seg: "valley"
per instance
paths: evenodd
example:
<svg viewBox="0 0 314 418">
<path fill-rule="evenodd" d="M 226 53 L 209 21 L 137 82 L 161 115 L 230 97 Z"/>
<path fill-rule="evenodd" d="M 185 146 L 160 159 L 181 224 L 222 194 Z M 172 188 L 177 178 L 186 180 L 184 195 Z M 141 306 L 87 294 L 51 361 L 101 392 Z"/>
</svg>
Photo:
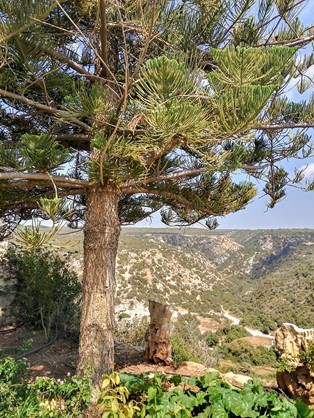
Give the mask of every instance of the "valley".
<svg viewBox="0 0 314 418">
<path fill-rule="evenodd" d="M 139 317 L 148 313 L 148 300 L 152 299 L 170 305 L 178 316 L 188 312 L 209 319 L 213 330 L 225 322 L 221 307 L 239 319 L 246 327 L 266 333 L 273 331 L 284 322 L 292 322 L 301 327 L 314 327 L 314 231 L 309 229 L 291 230 L 221 230 L 209 231 L 204 229 L 144 228 L 122 228 L 117 264 L 116 318 L 123 316 Z M 59 235 L 55 244 L 58 250 L 71 253 L 71 264 L 77 273 L 81 274 L 83 233 L 65 229 Z"/>
</svg>

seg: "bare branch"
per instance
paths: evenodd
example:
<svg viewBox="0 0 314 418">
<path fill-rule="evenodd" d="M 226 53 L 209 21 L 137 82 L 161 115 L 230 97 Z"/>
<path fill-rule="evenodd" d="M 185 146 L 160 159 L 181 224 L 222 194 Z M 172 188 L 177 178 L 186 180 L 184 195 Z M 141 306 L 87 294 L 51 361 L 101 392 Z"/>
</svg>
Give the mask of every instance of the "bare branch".
<svg viewBox="0 0 314 418">
<path fill-rule="evenodd" d="M 25 97 L 25 96 L 13 93 L 6 90 L 0 89 L 0 96 L 6 98 L 19 101 L 27 105 L 31 106 L 48 114 L 53 115 L 57 117 L 64 117 L 72 123 L 80 127 L 86 131 L 90 131 L 90 127 L 86 124 L 74 117 L 69 117 L 69 113 L 66 111 L 62 111 L 56 108 L 39 103 Z"/>
<path fill-rule="evenodd" d="M 280 124 L 263 124 L 255 126 L 253 129 L 262 130 L 275 130 L 294 129 L 304 129 L 313 128 L 314 126 L 314 122 L 310 123 L 292 123 L 284 124 L 286 123 Z"/>
<path fill-rule="evenodd" d="M 4 173 L 0 173 L 0 180 L 19 180 L 23 179 L 30 180 L 46 181 L 51 183 L 51 179 L 56 183 L 62 183 L 63 187 L 71 187 L 75 186 L 84 187 L 89 187 L 89 182 L 83 180 L 79 180 L 63 176 L 51 175 L 46 174 L 42 173 L 31 173 L 9 172 Z M 11 184 L 14 185 L 14 183 Z"/>
<path fill-rule="evenodd" d="M 60 142 L 88 142 L 90 141 L 90 137 L 89 135 L 81 134 L 66 134 L 62 135 L 52 135 L 52 138 L 57 141 Z"/>
<path fill-rule="evenodd" d="M 314 40 L 314 34 L 309 36 L 292 40 L 286 40 L 280 41 L 268 42 L 258 45 L 257 46 L 257 47 L 270 46 L 286 46 L 291 47 L 303 45 L 307 44 L 312 41 Z"/>
<path fill-rule="evenodd" d="M 205 168 L 200 168 L 198 169 L 185 170 L 177 172 L 176 172 L 166 175 L 159 176 L 153 177 L 148 178 L 132 182 L 127 182 L 125 187 L 129 188 L 134 188 L 134 187 L 146 185 L 152 183 L 163 181 L 176 180 L 192 176 L 194 177 L 206 172 L 208 170 Z"/>
<path fill-rule="evenodd" d="M 102 58 L 105 65 L 102 66 L 102 71 L 101 76 L 103 76 L 106 80 L 108 71 L 109 66 L 108 51 L 108 42 L 107 21 L 107 0 L 99 0 L 100 20 L 100 34 L 101 44 Z"/>
</svg>

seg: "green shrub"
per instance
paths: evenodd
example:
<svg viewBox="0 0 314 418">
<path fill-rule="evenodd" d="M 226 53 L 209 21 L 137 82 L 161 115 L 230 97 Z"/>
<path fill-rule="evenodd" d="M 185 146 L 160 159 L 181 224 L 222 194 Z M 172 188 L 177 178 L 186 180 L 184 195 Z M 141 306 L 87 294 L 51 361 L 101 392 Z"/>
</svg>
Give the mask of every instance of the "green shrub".
<svg viewBox="0 0 314 418">
<path fill-rule="evenodd" d="M 218 345 L 219 341 L 219 337 L 214 333 L 210 333 L 206 335 L 206 342 L 208 347 L 214 347 Z"/>
<path fill-rule="evenodd" d="M 229 343 L 237 339 L 239 339 L 250 335 L 249 333 L 243 326 L 239 325 L 233 325 L 233 326 L 221 328 L 221 329 L 217 331 L 217 336 L 222 336 L 224 341 L 224 342 Z"/>
<path fill-rule="evenodd" d="M 121 318 L 119 317 L 120 320 L 116 322 L 115 331 L 115 337 L 118 341 L 120 343 L 136 346 L 144 347 L 145 343 L 145 335 L 148 328 L 149 321 L 147 317 L 136 317 L 132 319 L 125 317 Z M 125 313 L 121 315 L 126 315 Z"/>
<path fill-rule="evenodd" d="M 41 327 L 44 329 L 47 341 L 50 337 L 52 329 L 56 326 L 63 332 L 78 332 L 79 316 L 79 301 L 81 293 L 81 286 L 77 278 L 76 274 L 69 269 L 65 261 L 58 256 L 52 253 L 38 249 L 26 250 L 22 250 L 15 247 L 10 247 L 6 255 L 6 263 L 12 276 L 16 279 L 16 284 L 13 288 L 14 296 L 11 308 L 13 314 L 18 322 L 22 322 L 37 327 Z"/>
<path fill-rule="evenodd" d="M 180 334 L 176 333 L 177 334 L 174 334 L 171 341 L 172 345 L 172 358 L 175 364 L 178 364 L 184 361 L 192 361 L 193 356 L 194 357 L 189 344 L 185 341 L 184 340 Z"/>
<path fill-rule="evenodd" d="M 299 357 L 299 358 L 302 363 L 310 368 L 314 368 L 314 344 L 311 344 L 306 351 L 301 351 Z"/>
<path fill-rule="evenodd" d="M 277 359 L 275 351 L 266 347 L 261 346 L 255 347 L 247 341 L 241 340 L 235 340 L 234 342 L 222 344 L 219 348 L 220 353 L 225 357 L 231 360 L 238 362 L 244 362 L 252 365 L 259 366 L 264 366 L 277 367 Z"/>
<path fill-rule="evenodd" d="M 27 364 L 23 361 L 14 361 L 11 357 L 0 361 L 0 418 L 30 418 L 47 417 L 60 418 L 81 417 L 84 411 L 90 403 L 92 385 L 91 380 L 87 377 L 80 378 L 76 377 L 68 377 L 63 380 L 43 377 L 31 382 L 27 371 Z"/>
</svg>

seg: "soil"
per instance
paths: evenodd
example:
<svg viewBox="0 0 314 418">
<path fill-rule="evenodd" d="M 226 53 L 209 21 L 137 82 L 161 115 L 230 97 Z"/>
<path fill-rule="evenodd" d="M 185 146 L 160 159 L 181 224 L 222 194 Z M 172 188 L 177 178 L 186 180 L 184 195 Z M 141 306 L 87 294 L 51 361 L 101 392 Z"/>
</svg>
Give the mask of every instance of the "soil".
<svg viewBox="0 0 314 418">
<path fill-rule="evenodd" d="M 246 341 L 253 345 L 255 347 L 259 346 L 263 346 L 269 348 L 273 345 L 273 341 L 268 337 L 256 336 L 247 336 L 240 339 Z"/>
<path fill-rule="evenodd" d="M 29 352 L 43 346 L 47 343 L 43 332 L 24 327 L 21 327 L 16 329 L 12 328 L 0 330 L 0 359 L 9 356 L 18 359 L 22 358 L 29 363 L 29 368 L 32 378 L 39 376 L 47 376 L 59 378 L 63 378 L 75 372 L 75 359 L 77 356 L 77 343 L 71 339 L 58 339 L 49 346 L 33 353 L 27 354 Z M 4 331 L 12 331 L 7 333 Z"/>
<path fill-rule="evenodd" d="M 31 352 L 46 345 L 46 343 L 43 332 L 25 327 L 16 328 L 8 328 L 4 329 L 0 329 L 0 359 L 9 356 L 18 359 L 22 358 L 28 362 L 30 374 L 32 379 L 38 376 L 47 376 L 62 379 L 70 374 L 74 374 L 78 358 L 78 342 L 70 338 L 59 338 L 50 345 L 35 352 Z M 154 365 L 143 363 L 144 349 L 140 347 L 135 347 L 123 344 L 115 343 L 115 370 L 120 370 L 124 372 L 140 374 L 153 372 L 158 373 L 177 374 L 175 366 L 168 366 Z M 182 374 L 188 373 L 186 369 L 182 369 Z M 195 370 L 196 376 L 199 371 Z M 200 365 L 200 369 L 205 367 Z"/>
<path fill-rule="evenodd" d="M 16 328 L 9 327 L 5 329 L 0 329 L 0 359 L 5 357 L 10 356 L 16 359 L 23 358 L 28 362 L 31 378 L 34 379 L 38 376 L 47 376 L 62 379 L 70 375 L 75 374 L 75 370 L 78 359 L 78 341 L 72 338 L 58 338 L 51 344 L 36 352 L 34 351 L 46 345 L 45 337 L 43 332 L 25 327 Z M 189 362 L 182 362 L 179 367 L 148 364 L 143 362 L 144 350 L 142 347 L 136 347 L 119 343 L 115 343 L 115 370 L 119 370 L 126 373 L 140 374 L 145 373 L 156 373 L 173 375 L 196 376 L 204 374 L 211 369 L 206 369 L 203 365 Z M 260 367 L 261 370 L 253 370 L 261 377 L 270 373 L 274 370 Z M 229 365 L 227 361 L 223 360 L 220 366 L 234 366 L 233 362 Z"/>
</svg>

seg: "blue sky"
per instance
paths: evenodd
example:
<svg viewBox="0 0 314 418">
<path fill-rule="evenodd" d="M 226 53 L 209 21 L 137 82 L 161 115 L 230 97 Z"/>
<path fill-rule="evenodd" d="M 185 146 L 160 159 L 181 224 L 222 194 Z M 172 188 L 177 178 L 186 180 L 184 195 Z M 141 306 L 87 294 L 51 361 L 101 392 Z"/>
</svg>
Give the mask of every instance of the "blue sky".
<svg viewBox="0 0 314 418">
<path fill-rule="evenodd" d="M 260 183 L 258 195 L 245 209 L 233 214 L 218 219 L 221 229 L 266 229 L 289 228 L 314 228 L 314 191 L 310 192 L 305 192 L 295 188 L 287 188 L 287 197 L 273 209 L 267 209 L 267 203 L 268 199 L 262 196 L 262 191 L 263 185 Z M 293 160 L 289 161 L 285 164 L 285 168 L 292 172 L 297 168 L 308 166 L 305 172 L 307 180 L 314 180 L 314 156 L 305 160 Z M 303 23 L 308 26 L 314 23 L 314 0 L 310 0 L 300 14 L 300 18 Z M 165 225 L 160 222 L 160 216 L 156 213 L 152 218 L 139 223 L 135 226 L 148 227 L 164 227 Z M 297 101 L 309 96 L 313 92 L 309 91 L 303 96 L 299 95 L 296 89 L 292 88 L 288 93 L 289 99 Z M 314 65 L 310 70 L 310 75 L 314 78 Z"/>
</svg>

